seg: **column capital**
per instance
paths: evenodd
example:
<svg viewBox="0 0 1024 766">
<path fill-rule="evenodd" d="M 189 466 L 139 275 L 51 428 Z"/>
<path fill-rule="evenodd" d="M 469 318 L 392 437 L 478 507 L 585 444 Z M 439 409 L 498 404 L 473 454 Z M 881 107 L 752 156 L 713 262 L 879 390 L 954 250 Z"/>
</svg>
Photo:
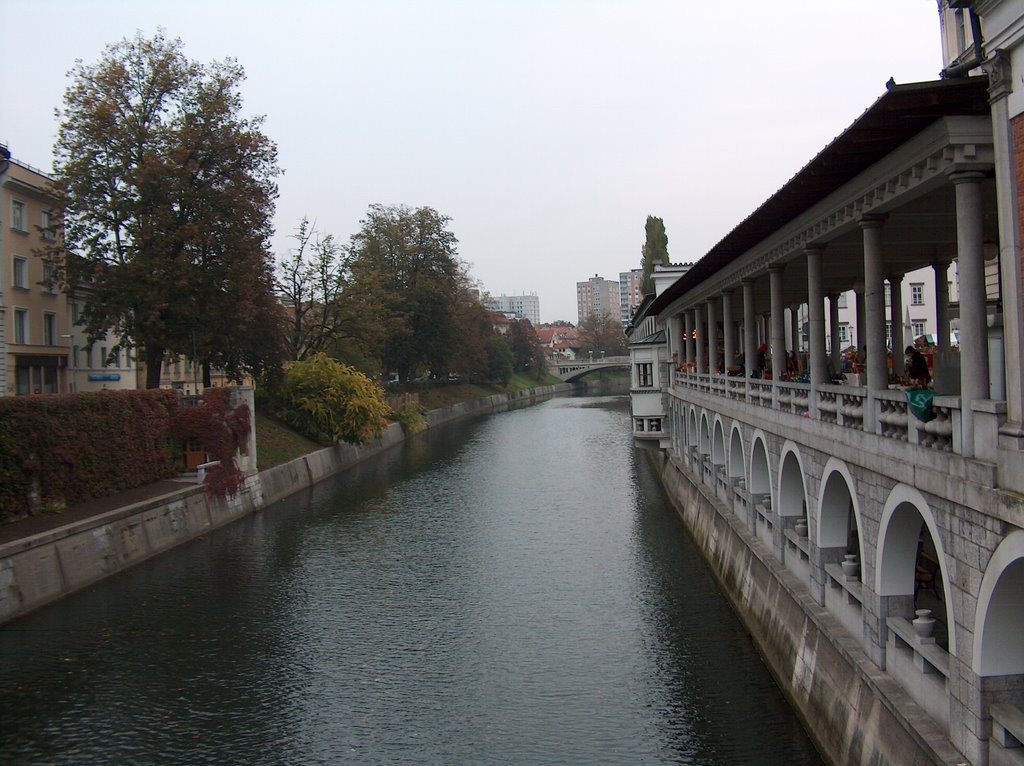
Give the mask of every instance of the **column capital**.
<svg viewBox="0 0 1024 766">
<path fill-rule="evenodd" d="M 863 229 L 874 229 L 881 228 L 885 223 L 887 216 L 883 215 L 870 214 L 861 216 L 858 222 L 859 226 Z"/>
<path fill-rule="evenodd" d="M 990 104 L 1010 95 L 1013 89 L 1011 62 L 1002 49 L 998 49 L 980 66 L 989 78 L 989 90 Z"/>
<path fill-rule="evenodd" d="M 891 283 L 901 283 L 905 275 L 904 273 L 894 272 L 886 275 L 886 279 Z"/>
<path fill-rule="evenodd" d="M 813 243 L 805 246 L 804 248 L 804 252 L 809 255 L 814 254 L 822 254 L 826 248 L 826 245 L 822 243 Z"/>
<path fill-rule="evenodd" d="M 769 274 L 782 274 L 785 269 L 785 264 L 778 263 L 774 263 L 768 266 L 768 270 Z"/>
<path fill-rule="evenodd" d="M 735 291 L 735 287 L 731 287 L 727 288 L 723 288 L 720 292 L 721 297 L 731 297 Z"/>
<path fill-rule="evenodd" d="M 949 174 L 950 179 L 954 184 L 971 183 L 979 183 L 987 176 L 984 171 L 972 168 L 962 169 L 956 169 L 955 166 Z"/>
<path fill-rule="evenodd" d="M 756 282 L 756 277 L 743 277 L 741 280 L 741 285 L 745 286 L 748 285 L 753 286 Z"/>
</svg>

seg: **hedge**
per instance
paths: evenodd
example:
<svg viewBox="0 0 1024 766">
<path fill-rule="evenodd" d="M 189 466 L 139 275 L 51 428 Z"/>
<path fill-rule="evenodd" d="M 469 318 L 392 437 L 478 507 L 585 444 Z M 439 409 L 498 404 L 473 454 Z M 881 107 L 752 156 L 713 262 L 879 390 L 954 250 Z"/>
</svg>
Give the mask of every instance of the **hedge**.
<svg viewBox="0 0 1024 766">
<path fill-rule="evenodd" d="M 54 510 L 170 477 L 177 473 L 177 449 L 170 437 L 171 424 L 178 406 L 175 392 L 164 390 L 132 390 L 89 393 L 0 397 L 0 519 L 41 510 Z"/>
</svg>

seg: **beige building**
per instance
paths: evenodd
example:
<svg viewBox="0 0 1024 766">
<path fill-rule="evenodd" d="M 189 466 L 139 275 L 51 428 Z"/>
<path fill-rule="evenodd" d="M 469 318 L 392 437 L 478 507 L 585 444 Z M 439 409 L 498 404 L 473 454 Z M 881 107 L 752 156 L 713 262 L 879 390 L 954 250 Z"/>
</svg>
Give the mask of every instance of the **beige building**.
<svg viewBox="0 0 1024 766">
<path fill-rule="evenodd" d="M 69 391 L 70 322 L 67 299 L 55 287 L 45 284 L 51 270 L 39 253 L 45 248 L 54 244 L 56 235 L 53 228 L 53 201 L 46 191 L 49 180 L 45 173 L 10 158 L 5 147 L 0 154 L 0 327 L 0 346 L 3 362 L 0 372 L 1 394 L 55 393 Z"/>
<path fill-rule="evenodd" d="M 595 274 L 586 281 L 577 283 L 578 320 L 581 322 L 594 316 L 609 316 L 618 320 L 621 314 L 618 282 L 602 278 Z"/>
</svg>

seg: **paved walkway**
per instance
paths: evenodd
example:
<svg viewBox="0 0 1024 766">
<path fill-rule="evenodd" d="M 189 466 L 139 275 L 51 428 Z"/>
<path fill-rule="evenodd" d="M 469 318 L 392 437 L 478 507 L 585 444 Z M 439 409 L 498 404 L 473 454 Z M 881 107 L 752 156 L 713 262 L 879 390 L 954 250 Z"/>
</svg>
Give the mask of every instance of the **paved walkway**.
<svg viewBox="0 0 1024 766">
<path fill-rule="evenodd" d="M 120 508 L 128 506 L 190 487 L 196 486 L 194 477 L 163 480 L 108 496 L 73 506 L 60 513 L 50 513 L 22 518 L 15 521 L 0 524 L 0 544 L 4 544 L 48 531 Z"/>
</svg>

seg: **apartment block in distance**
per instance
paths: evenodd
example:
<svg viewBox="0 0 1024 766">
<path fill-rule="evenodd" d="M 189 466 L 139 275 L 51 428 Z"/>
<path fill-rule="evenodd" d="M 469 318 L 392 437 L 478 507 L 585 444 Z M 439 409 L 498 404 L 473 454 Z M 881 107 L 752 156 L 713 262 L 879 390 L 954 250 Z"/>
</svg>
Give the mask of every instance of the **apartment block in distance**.
<svg viewBox="0 0 1024 766">
<path fill-rule="evenodd" d="M 619 292 L 619 282 L 602 278 L 596 275 L 583 282 L 577 282 L 578 321 L 583 321 L 592 317 L 609 316 L 619 320 L 621 314 Z"/>
<path fill-rule="evenodd" d="M 535 293 L 529 294 L 507 296 L 503 294 L 499 296 L 488 296 L 485 302 L 487 308 L 498 313 L 514 315 L 518 319 L 528 319 L 536 328 L 540 323 L 539 297 Z"/>
</svg>

